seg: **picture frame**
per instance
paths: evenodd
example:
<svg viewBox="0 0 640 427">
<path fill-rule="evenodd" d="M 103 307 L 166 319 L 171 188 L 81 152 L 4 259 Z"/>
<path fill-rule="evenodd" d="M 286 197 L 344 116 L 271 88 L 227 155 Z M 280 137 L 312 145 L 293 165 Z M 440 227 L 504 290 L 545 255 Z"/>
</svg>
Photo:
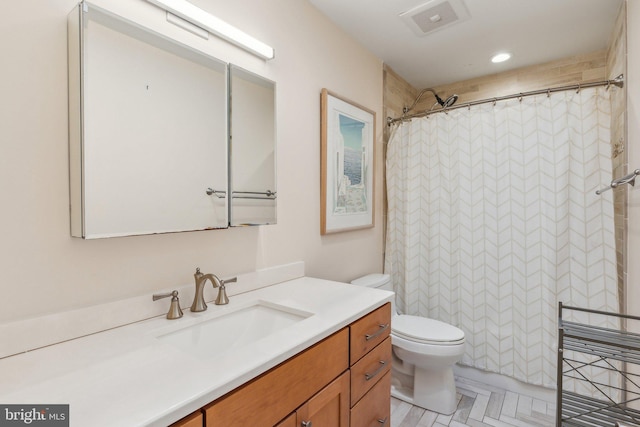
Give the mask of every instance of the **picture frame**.
<svg viewBox="0 0 640 427">
<path fill-rule="evenodd" d="M 376 112 L 336 94 L 324 88 L 321 93 L 321 235 L 365 228 L 374 227 L 374 180 L 375 158 Z"/>
</svg>

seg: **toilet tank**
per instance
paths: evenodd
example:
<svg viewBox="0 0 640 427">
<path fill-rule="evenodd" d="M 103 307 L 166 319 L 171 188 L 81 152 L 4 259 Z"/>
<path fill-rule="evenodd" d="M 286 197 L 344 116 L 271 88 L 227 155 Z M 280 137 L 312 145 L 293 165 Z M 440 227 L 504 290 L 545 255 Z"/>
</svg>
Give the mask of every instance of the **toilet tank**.
<svg viewBox="0 0 640 427">
<path fill-rule="evenodd" d="M 378 273 L 374 274 L 370 274 L 356 279 L 350 282 L 351 284 L 361 286 L 372 287 L 390 291 L 393 291 L 390 275 L 386 274 L 381 274 Z"/>
</svg>

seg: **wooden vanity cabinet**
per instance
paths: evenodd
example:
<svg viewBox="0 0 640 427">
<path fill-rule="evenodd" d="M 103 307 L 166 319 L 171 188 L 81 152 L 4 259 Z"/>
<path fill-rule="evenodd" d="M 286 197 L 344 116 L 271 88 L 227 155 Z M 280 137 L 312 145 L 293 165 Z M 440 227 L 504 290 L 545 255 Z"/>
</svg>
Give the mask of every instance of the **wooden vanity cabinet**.
<svg viewBox="0 0 640 427">
<path fill-rule="evenodd" d="M 241 426 L 268 427 L 301 427 L 306 426 L 321 427 L 388 427 L 390 422 L 391 342 L 390 334 L 391 306 L 387 303 L 327 338 L 203 408 L 204 424 L 177 424 L 171 427 L 227 427 Z"/>
<path fill-rule="evenodd" d="M 314 396 L 349 368 L 348 327 L 336 333 L 271 370 L 210 404 L 204 408 L 206 427 L 259 426 L 271 427 L 278 423 Z"/>
<path fill-rule="evenodd" d="M 386 304 L 355 322 L 350 327 L 350 356 L 351 396 L 350 427 L 390 427 L 391 354 L 392 350 L 390 333 L 391 327 L 391 304 Z"/>
</svg>

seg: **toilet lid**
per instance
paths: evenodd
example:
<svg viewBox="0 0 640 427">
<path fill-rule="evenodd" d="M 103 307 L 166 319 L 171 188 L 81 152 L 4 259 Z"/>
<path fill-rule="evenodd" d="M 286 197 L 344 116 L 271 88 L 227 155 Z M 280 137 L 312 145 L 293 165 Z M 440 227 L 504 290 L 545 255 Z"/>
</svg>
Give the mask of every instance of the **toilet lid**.
<svg viewBox="0 0 640 427">
<path fill-rule="evenodd" d="M 409 315 L 399 315 L 392 318 L 392 332 L 399 336 L 407 339 L 424 343 L 445 344 L 457 344 L 464 340 L 464 333 L 461 329 L 446 323 L 433 319 Z"/>
</svg>

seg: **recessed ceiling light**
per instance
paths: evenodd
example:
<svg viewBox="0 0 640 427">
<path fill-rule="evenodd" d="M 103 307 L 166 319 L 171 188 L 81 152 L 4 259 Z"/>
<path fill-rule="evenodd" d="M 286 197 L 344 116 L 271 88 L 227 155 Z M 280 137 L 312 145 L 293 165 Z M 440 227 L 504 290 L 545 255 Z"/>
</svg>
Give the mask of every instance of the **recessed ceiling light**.
<svg viewBox="0 0 640 427">
<path fill-rule="evenodd" d="M 507 53 L 501 53 L 494 55 L 491 59 L 491 61 L 494 63 L 500 63 L 506 61 L 511 58 L 511 54 Z"/>
</svg>

